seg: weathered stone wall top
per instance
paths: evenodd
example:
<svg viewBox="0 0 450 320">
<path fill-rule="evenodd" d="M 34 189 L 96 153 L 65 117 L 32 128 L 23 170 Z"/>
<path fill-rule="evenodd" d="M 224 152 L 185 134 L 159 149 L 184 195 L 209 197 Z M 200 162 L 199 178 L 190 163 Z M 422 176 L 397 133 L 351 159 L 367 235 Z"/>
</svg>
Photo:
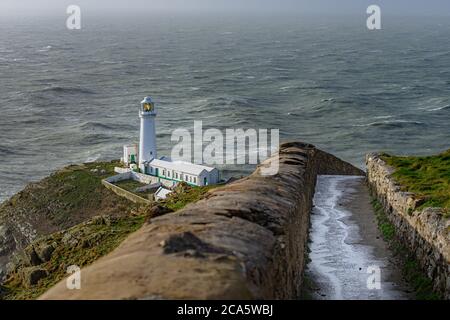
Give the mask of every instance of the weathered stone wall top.
<svg viewBox="0 0 450 320">
<path fill-rule="evenodd" d="M 309 223 L 309 214 L 311 209 L 317 174 L 322 173 L 361 175 L 362 171 L 310 145 L 302 143 L 285 143 L 279 149 L 279 172 L 273 176 L 263 176 L 260 169 L 277 161 L 277 156 L 267 160 L 250 176 L 209 192 L 206 198 L 179 211 L 152 219 L 139 230 L 126 239 L 118 248 L 89 267 L 82 270 L 81 276 L 82 290 L 67 290 L 63 281 L 43 295 L 42 299 L 272 299 L 297 298 L 300 289 Z"/>
<path fill-rule="evenodd" d="M 416 256 L 419 262 L 427 274 L 429 278 L 433 280 L 435 289 L 443 294 L 448 300 L 450 297 L 450 219 L 445 217 L 442 210 L 438 208 L 431 208 L 419 209 L 421 200 L 412 193 L 402 191 L 400 185 L 391 177 L 395 169 L 387 165 L 381 158 L 379 154 L 373 153 L 366 156 L 367 170 L 367 178 L 372 191 L 377 197 L 383 206 L 388 217 L 393 223 L 402 240 Z"/>
</svg>

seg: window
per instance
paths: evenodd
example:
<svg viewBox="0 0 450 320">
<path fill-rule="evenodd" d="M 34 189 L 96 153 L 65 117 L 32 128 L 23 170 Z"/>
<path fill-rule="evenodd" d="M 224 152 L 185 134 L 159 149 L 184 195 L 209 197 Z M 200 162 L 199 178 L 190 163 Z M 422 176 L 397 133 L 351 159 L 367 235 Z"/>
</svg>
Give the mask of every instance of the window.
<svg viewBox="0 0 450 320">
<path fill-rule="evenodd" d="M 195 176 L 193 179 L 194 184 L 195 183 L 197 183 L 197 181 L 195 180 L 197 180 Z"/>
<path fill-rule="evenodd" d="M 153 105 L 152 103 L 144 103 L 143 106 L 143 111 L 145 112 L 149 112 L 153 111 L 154 106 Z"/>
<path fill-rule="evenodd" d="M 185 175 L 185 179 L 183 179 L 187 182 L 188 181 L 188 177 L 189 176 Z"/>
<path fill-rule="evenodd" d="M 162 174 L 164 177 L 166 174 L 166 173 L 165 169 L 163 169 Z"/>
</svg>

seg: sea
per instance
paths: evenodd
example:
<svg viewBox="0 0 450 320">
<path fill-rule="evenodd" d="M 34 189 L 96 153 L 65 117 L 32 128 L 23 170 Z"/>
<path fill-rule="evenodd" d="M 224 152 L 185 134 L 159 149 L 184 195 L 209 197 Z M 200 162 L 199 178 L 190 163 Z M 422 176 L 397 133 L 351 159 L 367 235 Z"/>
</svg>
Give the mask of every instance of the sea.
<svg viewBox="0 0 450 320">
<path fill-rule="evenodd" d="M 195 120 L 202 120 L 204 129 L 279 129 L 281 141 L 305 140 L 362 168 L 365 154 L 374 151 L 421 155 L 436 153 L 450 148 L 450 19 L 441 17 L 417 17 L 383 16 L 382 29 L 370 31 L 366 26 L 366 15 L 338 16 L 195 14 L 160 14 L 144 13 L 112 16 L 108 15 L 83 13 L 81 30 L 69 30 L 66 26 L 67 16 L 3 16 L 0 20 L 0 202 L 32 183 L 69 164 L 121 158 L 123 144 L 137 142 L 139 138 L 138 104 L 146 96 L 152 96 L 157 106 L 157 138 L 159 155 L 169 155 L 175 143 L 171 138 L 173 131 L 179 128 L 193 130 Z M 246 175 L 255 166 L 228 164 L 220 167 L 224 177 Z"/>
</svg>

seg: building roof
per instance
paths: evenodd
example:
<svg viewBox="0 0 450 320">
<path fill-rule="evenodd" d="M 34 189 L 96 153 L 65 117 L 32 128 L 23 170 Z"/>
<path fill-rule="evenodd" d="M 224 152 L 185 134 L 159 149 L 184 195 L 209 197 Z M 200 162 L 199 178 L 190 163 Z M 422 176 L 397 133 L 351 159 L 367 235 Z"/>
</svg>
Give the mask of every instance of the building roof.
<svg viewBox="0 0 450 320">
<path fill-rule="evenodd" d="M 146 96 L 141 103 L 153 103 L 153 99 L 149 96 Z"/>
<path fill-rule="evenodd" d="M 152 166 L 154 166 L 164 168 L 171 170 L 179 171 L 181 172 L 198 176 L 199 175 L 204 171 L 210 172 L 216 168 L 214 168 L 182 161 L 170 161 L 159 159 L 154 159 L 148 163 Z"/>
<path fill-rule="evenodd" d="M 165 199 L 171 192 L 172 194 L 172 191 L 168 189 L 162 187 L 158 187 L 160 188 L 155 192 L 155 197 L 162 198 L 160 199 Z"/>
</svg>

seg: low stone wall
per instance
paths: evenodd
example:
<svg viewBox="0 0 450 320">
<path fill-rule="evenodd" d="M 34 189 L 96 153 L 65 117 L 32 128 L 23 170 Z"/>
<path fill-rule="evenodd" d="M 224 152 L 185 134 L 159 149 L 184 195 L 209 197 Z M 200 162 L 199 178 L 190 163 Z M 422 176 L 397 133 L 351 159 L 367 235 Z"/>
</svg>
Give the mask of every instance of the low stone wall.
<svg viewBox="0 0 450 320">
<path fill-rule="evenodd" d="M 132 171 L 128 170 L 125 170 L 125 171 L 118 174 L 114 176 L 108 177 L 108 178 L 104 180 L 106 181 L 113 184 L 118 182 L 120 181 L 127 180 L 131 179 L 142 183 L 145 184 L 151 184 L 160 183 L 165 186 L 170 188 L 174 185 L 173 181 L 162 178 L 160 178 L 153 176 Z M 120 168 L 115 168 L 116 172 L 119 171 Z"/>
<path fill-rule="evenodd" d="M 149 205 L 153 203 L 151 200 L 146 199 L 126 190 L 115 185 L 103 179 L 102 183 L 106 188 L 112 191 L 118 195 L 127 199 L 135 203 L 142 204 L 147 204 Z"/>
<path fill-rule="evenodd" d="M 369 154 L 366 159 L 367 167 L 367 178 L 373 195 L 377 197 L 390 221 L 394 224 L 401 241 L 414 253 L 421 266 L 428 276 L 433 282 L 435 290 L 443 295 L 446 299 L 450 299 L 450 220 L 444 217 L 442 211 L 437 208 L 428 208 L 421 210 L 416 209 L 420 206 L 419 200 L 414 197 L 414 194 L 401 191 L 400 187 L 390 175 L 395 171 L 383 161 L 378 154 Z"/>
<path fill-rule="evenodd" d="M 128 171 L 121 173 L 107 178 L 103 180 L 105 181 L 112 184 L 122 181 L 127 180 L 133 179 L 132 173 L 131 171 Z"/>
<path fill-rule="evenodd" d="M 149 204 L 154 203 L 150 200 L 142 197 L 136 194 L 115 185 L 115 183 L 126 180 L 133 180 L 148 185 L 139 189 L 142 191 L 153 189 L 155 188 L 155 184 L 162 184 L 157 177 L 152 176 L 139 173 L 127 170 L 123 172 L 105 179 L 101 182 L 104 186 L 118 195 L 127 199 L 135 203 L 145 204 Z M 115 172 L 119 171 L 117 167 Z"/>
<path fill-rule="evenodd" d="M 159 182 L 157 177 L 151 176 L 136 172 L 132 172 L 132 178 L 136 181 L 138 181 L 144 184 L 153 184 Z"/>
<path fill-rule="evenodd" d="M 152 219 L 128 238 L 116 250 L 81 271 L 81 290 L 67 290 L 64 280 L 44 294 L 40 299 L 293 299 L 299 296 L 305 259 L 305 249 L 308 235 L 309 221 L 317 174 L 364 175 L 362 171 L 310 145 L 302 143 L 285 143 L 279 149 L 279 173 L 273 176 L 262 176 L 261 166 L 269 165 L 275 158 L 268 159 L 250 176 L 210 191 L 204 199 L 179 211 Z"/>
</svg>

